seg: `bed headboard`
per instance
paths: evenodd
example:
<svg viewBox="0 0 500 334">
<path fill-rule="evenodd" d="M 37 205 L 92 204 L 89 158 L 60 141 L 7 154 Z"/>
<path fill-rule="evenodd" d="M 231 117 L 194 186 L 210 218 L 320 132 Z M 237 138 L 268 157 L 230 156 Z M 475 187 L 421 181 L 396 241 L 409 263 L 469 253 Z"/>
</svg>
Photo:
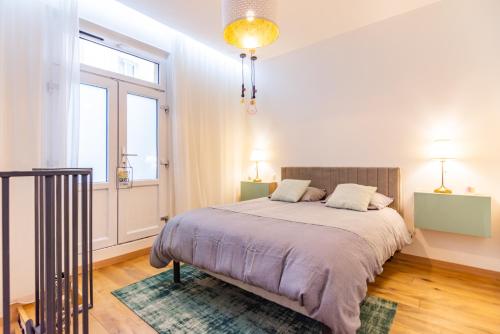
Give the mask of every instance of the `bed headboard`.
<svg viewBox="0 0 500 334">
<path fill-rule="evenodd" d="M 376 186 L 378 192 L 395 199 L 394 202 L 389 206 L 402 214 L 400 175 L 400 169 L 391 167 L 389 168 L 367 167 L 281 167 L 281 179 L 298 179 L 311 180 L 311 186 L 327 190 L 327 194 L 331 194 L 338 184 L 347 183 L 356 183 L 361 185 Z"/>
</svg>

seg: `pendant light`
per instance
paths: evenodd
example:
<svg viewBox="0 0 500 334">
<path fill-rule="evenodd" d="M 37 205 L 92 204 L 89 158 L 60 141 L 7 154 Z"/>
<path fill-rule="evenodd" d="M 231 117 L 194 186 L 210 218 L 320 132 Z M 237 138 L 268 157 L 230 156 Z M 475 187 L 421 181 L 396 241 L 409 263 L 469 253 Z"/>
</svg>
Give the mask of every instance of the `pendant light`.
<svg viewBox="0 0 500 334">
<path fill-rule="evenodd" d="M 222 0 L 222 13 L 224 28 L 224 38 L 227 43 L 241 49 L 254 49 L 266 46 L 274 42 L 279 37 L 279 29 L 276 23 L 277 5 L 277 0 Z"/>
<path fill-rule="evenodd" d="M 247 55 L 244 51 L 240 55 L 242 66 L 241 103 L 248 105 L 246 109 L 249 114 L 254 114 L 257 112 L 256 101 L 255 66 L 255 61 L 257 60 L 256 49 L 273 43 L 279 37 L 279 30 L 276 19 L 277 9 L 277 0 L 222 0 L 222 13 L 224 28 L 224 38 L 227 43 L 245 51 L 249 54 L 251 65 L 251 97 L 249 101 L 245 98 L 244 73 L 244 61 Z"/>
</svg>

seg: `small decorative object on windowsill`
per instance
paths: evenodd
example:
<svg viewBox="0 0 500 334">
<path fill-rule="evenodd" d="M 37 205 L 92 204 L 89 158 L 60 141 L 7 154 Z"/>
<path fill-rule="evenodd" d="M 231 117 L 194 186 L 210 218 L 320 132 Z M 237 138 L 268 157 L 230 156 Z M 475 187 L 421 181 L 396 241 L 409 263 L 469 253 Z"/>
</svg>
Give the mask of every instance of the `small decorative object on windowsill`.
<svg viewBox="0 0 500 334">
<path fill-rule="evenodd" d="M 435 140 L 433 144 L 433 160 L 439 160 L 441 165 L 441 186 L 434 190 L 435 193 L 446 194 L 451 194 L 452 190 L 448 188 L 444 185 L 445 163 L 449 160 L 454 159 L 450 140 L 442 139 L 438 140 Z"/>
<path fill-rule="evenodd" d="M 246 112 L 252 115 L 257 113 L 255 73 L 256 49 L 273 43 L 279 37 L 279 28 L 276 22 L 277 6 L 277 0 L 222 0 L 222 15 L 224 27 L 224 39 L 229 44 L 246 51 L 240 54 L 242 66 L 242 74 L 241 103 L 245 105 Z M 245 99 L 244 72 L 244 60 L 249 53 L 251 64 L 251 78 L 252 92 L 250 100 Z"/>
<path fill-rule="evenodd" d="M 265 161 L 265 151 L 256 149 L 252 151 L 252 152 L 250 160 L 255 162 L 256 166 L 256 176 L 253 180 L 253 182 L 262 182 L 262 180 L 259 176 L 259 162 L 261 161 Z"/>
</svg>

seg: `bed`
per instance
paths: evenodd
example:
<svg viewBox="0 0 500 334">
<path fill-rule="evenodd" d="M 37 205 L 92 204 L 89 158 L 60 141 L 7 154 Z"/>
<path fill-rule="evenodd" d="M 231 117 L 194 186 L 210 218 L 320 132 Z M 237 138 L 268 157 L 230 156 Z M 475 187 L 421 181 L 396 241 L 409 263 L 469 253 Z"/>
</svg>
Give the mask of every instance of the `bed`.
<svg viewBox="0 0 500 334">
<path fill-rule="evenodd" d="M 360 304 L 367 294 L 367 282 L 373 281 L 383 270 L 382 266 L 394 253 L 411 242 L 410 234 L 401 216 L 399 168 L 282 167 L 282 179 L 296 179 L 311 180 L 311 186 L 324 189 L 330 194 L 338 184 L 347 183 L 376 186 L 378 192 L 395 199 L 389 208 L 364 212 L 329 208 L 318 202 L 305 202 L 291 203 L 275 201 L 264 198 L 225 205 L 193 210 L 174 217 L 164 228 L 155 241 L 149 262 L 156 267 L 163 267 L 174 260 L 175 279 L 179 280 L 179 262 L 191 264 L 215 277 L 322 322 L 334 333 L 355 333 L 360 324 Z"/>
</svg>

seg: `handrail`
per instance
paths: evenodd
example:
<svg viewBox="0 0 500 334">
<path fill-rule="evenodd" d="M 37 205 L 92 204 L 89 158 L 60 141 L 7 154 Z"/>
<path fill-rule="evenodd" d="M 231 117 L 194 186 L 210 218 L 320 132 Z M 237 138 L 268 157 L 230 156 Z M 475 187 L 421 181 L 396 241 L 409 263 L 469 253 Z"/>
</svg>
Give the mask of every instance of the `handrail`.
<svg viewBox="0 0 500 334">
<path fill-rule="evenodd" d="M 92 174 L 92 169 L 84 168 L 71 168 L 53 169 L 45 168 L 43 169 L 34 169 L 31 171 L 10 171 L 0 172 L 0 177 L 4 178 L 5 177 L 27 177 L 46 176 L 69 175 L 88 175 Z"/>
</svg>

